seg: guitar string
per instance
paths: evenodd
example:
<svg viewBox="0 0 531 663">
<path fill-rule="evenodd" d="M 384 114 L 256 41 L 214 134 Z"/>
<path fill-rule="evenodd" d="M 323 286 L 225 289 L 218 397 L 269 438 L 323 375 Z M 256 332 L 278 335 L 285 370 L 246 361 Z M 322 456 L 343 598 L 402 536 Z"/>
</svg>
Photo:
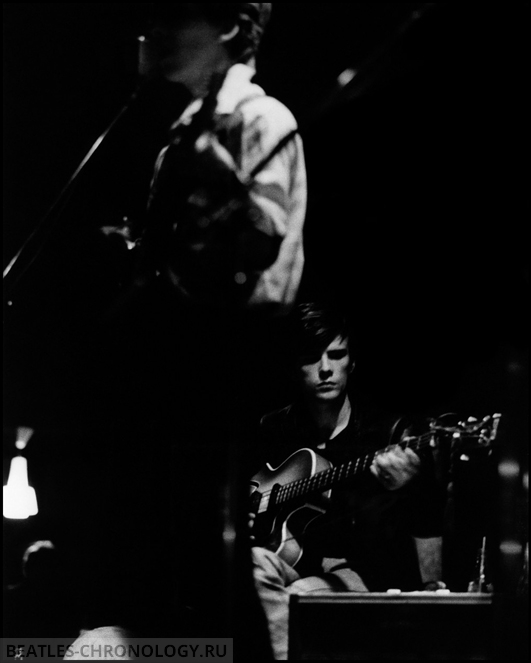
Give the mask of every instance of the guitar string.
<svg viewBox="0 0 531 663">
<path fill-rule="evenodd" d="M 431 445 L 437 433 L 453 434 L 456 430 L 446 429 L 426 433 L 414 438 L 410 438 L 400 443 L 388 446 L 375 452 L 362 456 L 347 463 L 332 467 L 310 476 L 286 484 L 279 489 L 275 496 L 276 503 L 280 504 L 302 496 L 309 492 L 317 492 L 320 488 L 319 483 L 326 483 L 326 479 L 330 478 L 332 484 L 340 479 L 340 475 L 345 472 L 347 478 L 352 478 L 361 468 L 362 472 L 367 469 L 369 460 L 371 464 L 376 456 L 398 447 L 419 449 Z M 262 507 L 262 501 L 265 509 L 260 508 L 259 513 L 267 509 L 274 488 L 261 494 L 260 507 Z M 481 437 L 477 435 L 460 435 L 460 440 Z M 353 473 L 349 468 L 355 463 Z M 362 468 L 357 467 L 362 460 Z M 338 477 L 333 476 L 337 471 Z M 308 487 L 306 484 L 315 484 Z M 299 490 L 304 487 L 304 491 Z"/>
<path fill-rule="evenodd" d="M 419 449 L 427 439 L 429 441 L 434 437 L 434 433 L 427 433 L 415 438 L 410 439 L 398 444 L 388 446 L 375 452 L 370 453 L 348 462 L 327 469 L 308 477 L 291 482 L 281 487 L 276 494 L 277 503 L 288 501 L 288 492 L 295 492 L 305 483 L 318 483 L 324 479 L 330 477 L 337 471 L 340 475 L 346 468 L 350 468 L 355 463 L 354 473 L 359 470 L 356 469 L 361 460 L 364 466 L 368 461 L 372 462 L 376 456 L 383 453 L 398 447 L 411 447 L 416 442 Z M 269 503 L 273 489 L 263 492 L 261 497 Z M 314 486 L 317 491 L 319 486 Z M 346 473 L 348 475 L 348 469 Z"/>
<path fill-rule="evenodd" d="M 324 522 L 320 519 L 318 519 L 317 523 L 312 522 L 311 529 L 314 533 L 327 527 L 332 526 L 343 519 L 345 517 L 337 514 L 337 516 Z M 425 446 L 426 439 L 431 440 L 435 433 L 427 433 L 415 438 L 415 441 L 419 443 L 417 447 L 418 449 L 424 444 Z M 297 536 L 292 535 L 283 539 L 283 544 L 292 541 L 298 541 Z M 459 439 L 469 439 L 480 438 L 483 436 L 470 434 L 465 436 L 461 435 Z M 385 449 L 389 449 L 398 446 L 402 446 L 402 444 L 398 444 L 396 445 L 391 445 Z M 374 457 L 380 453 L 381 453 L 385 450 L 380 450 L 374 453 Z M 328 470 L 322 472 L 327 474 L 333 467 Z M 443 431 L 447 434 L 453 431 Z M 370 457 L 371 453 L 366 456 Z M 267 491 L 270 493 L 273 491 Z M 267 501 L 269 502 L 269 497 Z"/>
<path fill-rule="evenodd" d="M 436 430 L 430 431 L 415 438 L 411 438 L 395 445 L 390 445 L 386 448 L 367 455 L 364 459 L 364 464 L 369 459 L 373 459 L 379 454 L 396 447 L 412 447 L 415 443 L 418 450 L 425 445 L 426 441 L 432 446 L 436 446 L 435 437 L 445 433 L 447 435 L 452 434 L 452 438 L 455 438 L 457 432 L 461 442 L 468 439 L 474 439 L 477 441 L 481 439 L 488 444 L 493 443 L 497 433 L 497 428 L 499 416 L 495 415 L 491 417 L 486 417 L 470 429 L 461 431 L 457 428 L 448 428 L 440 427 Z M 334 470 L 338 470 L 339 478 L 345 467 L 349 469 L 354 461 L 352 461 L 347 464 L 342 464 L 338 466 L 330 468 L 318 474 L 325 475 L 331 473 L 333 476 Z M 333 525 L 341 520 L 341 516 L 337 516 L 323 524 L 321 520 L 317 525 L 313 524 L 312 528 L 314 532 L 327 526 Z M 265 497 L 265 502 L 269 505 L 272 490 L 264 493 L 260 499 L 259 504 Z M 308 483 L 314 477 L 307 477 L 294 483 L 301 487 L 304 482 Z M 486 429 L 481 427 L 486 426 L 490 419 L 491 423 L 490 432 L 489 437 L 485 437 Z M 297 539 L 295 536 L 290 536 L 284 540 L 284 543 Z M 357 466 L 359 462 L 363 457 L 359 457 L 356 462 L 354 473 L 357 471 Z M 332 483 L 337 479 L 332 477 Z M 278 490 L 277 496 L 282 491 Z"/>
</svg>

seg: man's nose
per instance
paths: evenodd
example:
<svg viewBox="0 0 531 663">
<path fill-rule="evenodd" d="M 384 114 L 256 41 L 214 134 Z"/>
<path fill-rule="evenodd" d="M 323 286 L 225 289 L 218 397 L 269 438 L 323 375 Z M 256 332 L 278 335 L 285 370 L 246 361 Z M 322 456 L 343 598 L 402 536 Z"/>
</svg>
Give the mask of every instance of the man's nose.
<svg viewBox="0 0 531 663">
<path fill-rule="evenodd" d="M 332 372 L 331 364 L 326 356 L 322 356 L 320 363 L 319 370 L 321 374 L 327 374 Z"/>
</svg>

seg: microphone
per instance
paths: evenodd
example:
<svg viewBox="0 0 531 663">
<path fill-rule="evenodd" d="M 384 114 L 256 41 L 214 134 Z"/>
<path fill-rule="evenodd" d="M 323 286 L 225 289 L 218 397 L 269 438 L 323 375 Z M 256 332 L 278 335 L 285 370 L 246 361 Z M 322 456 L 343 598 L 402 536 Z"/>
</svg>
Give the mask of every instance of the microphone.
<svg viewBox="0 0 531 663">
<path fill-rule="evenodd" d="M 147 37 L 142 35 L 137 38 L 138 44 L 138 73 L 141 79 L 150 79 L 156 77 L 160 72 L 158 67 L 160 56 L 159 50 L 153 42 Z"/>
</svg>

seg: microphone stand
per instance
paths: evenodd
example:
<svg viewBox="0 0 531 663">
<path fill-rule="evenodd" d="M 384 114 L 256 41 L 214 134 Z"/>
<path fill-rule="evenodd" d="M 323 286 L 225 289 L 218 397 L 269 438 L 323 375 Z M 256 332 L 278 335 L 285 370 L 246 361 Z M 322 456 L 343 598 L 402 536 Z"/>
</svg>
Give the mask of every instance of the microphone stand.
<svg viewBox="0 0 531 663">
<path fill-rule="evenodd" d="M 391 63 L 395 52 L 411 29 L 431 12 L 441 9 L 441 3 L 423 3 L 420 7 L 409 13 L 388 40 L 384 41 L 376 48 L 358 65 L 354 67 L 349 67 L 340 73 L 333 86 L 319 103 L 309 113 L 301 133 L 309 129 L 328 113 L 343 104 L 348 103 L 363 96 L 382 76 Z"/>
<path fill-rule="evenodd" d="M 58 224 L 61 212 L 64 210 L 79 177 L 98 149 L 129 109 L 138 96 L 141 88 L 140 84 L 126 103 L 120 110 L 109 125 L 94 143 L 66 184 L 53 204 L 24 242 L 19 250 L 3 271 L 4 287 L 4 296 L 9 298 L 13 290 L 43 250 L 46 241 Z M 8 306 L 12 305 L 12 301 L 7 301 Z"/>
</svg>

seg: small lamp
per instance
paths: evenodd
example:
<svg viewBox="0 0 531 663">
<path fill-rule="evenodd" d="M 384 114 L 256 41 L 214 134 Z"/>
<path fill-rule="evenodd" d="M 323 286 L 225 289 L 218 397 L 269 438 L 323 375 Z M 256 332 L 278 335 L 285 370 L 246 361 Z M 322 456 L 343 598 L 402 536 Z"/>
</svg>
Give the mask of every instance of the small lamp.
<svg viewBox="0 0 531 663">
<path fill-rule="evenodd" d="M 21 455 L 17 455 L 11 460 L 10 470 L 7 485 L 3 487 L 3 516 L 10 519 L 26 519 L 38 513 L 38 509 L 36 495 L 34 488 L 29 485 L 28 480 L 27 459 Z M 29 428 L 21 428 L 17 428 L 17 437 L 16 448 L 23 451 L 34 431 Z"/>
</svg>

